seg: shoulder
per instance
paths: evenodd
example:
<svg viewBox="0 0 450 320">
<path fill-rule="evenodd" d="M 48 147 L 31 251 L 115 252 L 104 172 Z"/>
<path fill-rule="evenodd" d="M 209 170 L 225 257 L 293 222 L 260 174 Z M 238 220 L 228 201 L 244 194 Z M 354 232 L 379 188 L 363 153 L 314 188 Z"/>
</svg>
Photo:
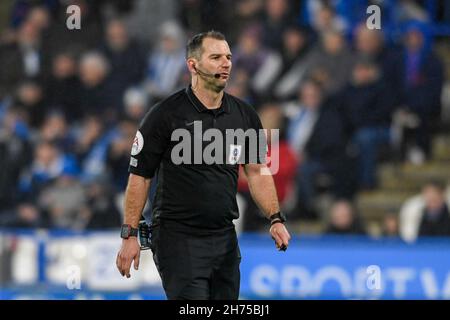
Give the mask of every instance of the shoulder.
<svg viewBox="0 0 450 320">
<path fill-rule="evenodd" d="M 253 106 L 247 102 L 244 101 L 236 97 L 226 93 L 226 96 L 230 105 L 230 108 L 237 108 L 241 114 L 248 126 L 248 128 L 256 128 L 258 129 L 262 128 L 262 125 L 259 117 L 257 112 Z"/>
<path fill-rule="evenodd" d="M 176 109 L 184 99 L 186 99 L 185 89 L 182 89 L 173 94 L 161 101 L 160 101 L 152 106 L 144 118 L 144 120 L 149 117 L 164 117 L 176 111 Z"/>
<path fill-rule="evenodd" d="M 173 94 L 161 101 L 152 106 L 146 114 L 141 122 L 140 127 L 142 128 L 152 126 L 159 126 L 164 125 L 170 116 L 177 112 L 177 109 L 181 106 L 184 99 L 186 99 L 185 89 L 182 89 Z"/>
<path fill-rule="evenodd" d="M 225 92 L 226 97 L 231 108 L 238 108 L 239 110 L 244 116 L 249 117 L 258 117 L 257 113 L 254 107 L 249 103 L 243 100 Z"/>
<path fill-rule="evenodd" d="M 181 102 L 185 101 L 187 97 L 185 88 L 183 88 L 174 93 L 163 100 L 157 103 L 154 107 L 157 107 L 157 110 L 162 110 L 160 111 L 161 113 L 163 109 L 166 113 L 168 113 L 175 111 L 173 109 L 179 106 Z"/>
</svg>

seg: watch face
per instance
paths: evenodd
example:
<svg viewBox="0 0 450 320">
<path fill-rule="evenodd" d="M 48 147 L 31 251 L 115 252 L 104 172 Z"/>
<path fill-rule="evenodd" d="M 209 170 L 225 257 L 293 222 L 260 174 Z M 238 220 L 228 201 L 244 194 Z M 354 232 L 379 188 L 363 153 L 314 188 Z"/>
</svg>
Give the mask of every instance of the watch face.
<svg viewBox="0 0 450 320">
<path fill-rule="evenodd" d="M 123 227 L 122 225 L 121 232 L 121 237 L 124 238 L 128 238 L 130 233 L 130 226 L 126 225 L 124 225 Z"/>
</svg>

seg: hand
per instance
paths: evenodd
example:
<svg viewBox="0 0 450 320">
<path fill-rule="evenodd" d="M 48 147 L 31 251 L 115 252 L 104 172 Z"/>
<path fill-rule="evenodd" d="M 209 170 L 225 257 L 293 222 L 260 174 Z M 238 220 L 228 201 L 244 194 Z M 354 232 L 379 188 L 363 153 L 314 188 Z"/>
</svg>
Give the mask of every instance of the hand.
<svg viewBox="0 0 450 320">
<path fill-rule="evenodd" d="M 287 248 L 289 244 L 289 239 L 290 241 L 291 237 L 284 224 L 282 223 L 274 223 L 270 228 L 270 232 L 272 237 L 275 241 L 276 246 L 278 250 L 280 250 L 285 251 Z"/>
<path fill-rule="evenodd" d="M 138 242 L 136 237 L 131 237 L 127 239 L 123 239 L 121 248 L 117 255 L 116 264 L 117 267 L 122 276 L 126 276 L 127 278 L 131 277 L 130 273 L 130 269 L 132 261 L 134 260 L 134 270 L 138 270 L 139 265 L 140 253 L 140 246 Z"/>
</svg>

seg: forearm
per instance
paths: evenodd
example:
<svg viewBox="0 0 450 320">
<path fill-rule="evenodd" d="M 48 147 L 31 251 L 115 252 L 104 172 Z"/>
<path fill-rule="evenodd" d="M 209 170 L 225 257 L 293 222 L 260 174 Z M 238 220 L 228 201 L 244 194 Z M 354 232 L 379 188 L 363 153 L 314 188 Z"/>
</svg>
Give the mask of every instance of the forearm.
<svg viewBox="0 0 450 320">
<path fill-rule="evenodd" d="M 137 228 L 144 207 L 147 200 L 151 180 L 134 174 L 130 174 L 126 191 L 125 195 L 124 208 L 125 212 L 124 223 L 126 224 L 130 224 L 133 228 Z"/>
<path fill-rule="evenodd" d="M 271 215 L 280 211 L 278 199 L 272 175 L 262 175 L 259 173 L 256 174 L 248 175 L 248 182 L 251 195 L 253 199 L 265 216 L 269 218 Z"/>
</svg>

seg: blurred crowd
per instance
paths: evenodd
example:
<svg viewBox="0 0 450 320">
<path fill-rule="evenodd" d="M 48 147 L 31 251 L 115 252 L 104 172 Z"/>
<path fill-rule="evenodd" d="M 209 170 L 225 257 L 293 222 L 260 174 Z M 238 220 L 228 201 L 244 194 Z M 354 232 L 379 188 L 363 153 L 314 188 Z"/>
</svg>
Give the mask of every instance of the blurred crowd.
<svg viewBox="0 0 450 320">
<path fill-rule="evenodd" d="M 190 78 L 185 65 L 185 45 L 189 37 L 198 32 L 214 29 L 225 33 L 233 53 L 233 72 L 226 91 L 254 105 L 266 129 L 280 129 L 278 173 L 274 177 L 280 201 L 290 219 L 324 219 L 317 212 L 316 195 L 324 190 L 333 196 L 326 232 L 364 234 L 366 230 L 355 211 L 352 202 L 356 193 L 377 188 L 377 164 L 383 159 L 421 163 L 430 158 L 432 137 L 440 122 L 442 88 L 445 80 L 443 63 L 434 52 L 435 38 L 430 27 L 431 19 L 422 1 L 316 0 L 291 1 L 287 0 L 127 0 L 94 1 L 78 0 L 14 0 L 12 4 L 9 27 L 0 34 L 0 203 L 0 226 L 29 228 L 101 229 L 119 227 L 122 217 L 122 199 L 127 180 L 130 149 L 139 122 L 152 105 L 189 83 Z M 433 182 L 424 190 L 426 200 L 416 215 L 416 228 L 423 234 L 450 234 L 450 225 L 443 186 Z M 239 197 L 245 230 L 256 230 L 265 223 L 251 199 L 243 171 L 239 185 Z M 382 6 L 382 30 L 368 30 L 366 8 L 373 3 Z M 66 7 L 73 3 L 81 8 L 81 30 L 68 30 Z M 384 226 L 385 235 L 397 235 L 400 228 L 397 213 L 386 215 Z M 441 22 L 450 23 L 449 6 L 439 0 Z M 446 218 L 436 218 L 437 212 L 445 212 Z"/>
</svg>

